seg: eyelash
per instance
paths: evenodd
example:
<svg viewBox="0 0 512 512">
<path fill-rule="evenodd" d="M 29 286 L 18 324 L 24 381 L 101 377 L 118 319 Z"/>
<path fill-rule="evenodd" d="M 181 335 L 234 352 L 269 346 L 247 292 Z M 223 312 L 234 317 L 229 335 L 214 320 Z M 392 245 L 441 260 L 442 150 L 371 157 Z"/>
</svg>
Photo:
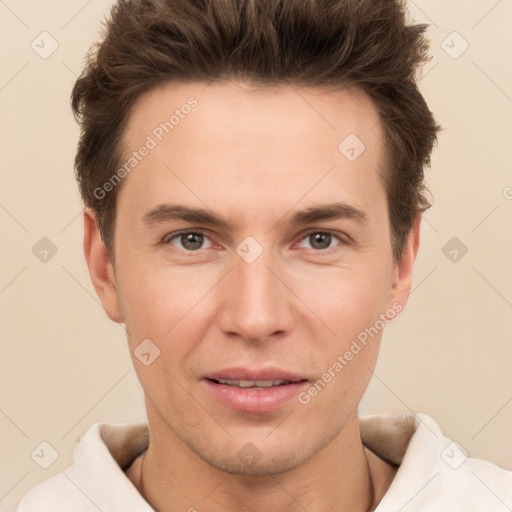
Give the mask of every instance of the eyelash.
<svg viewBox="0 0 512 512">
<path fill-rule="evenodd" d="M 299 240 L 299 242 L 314 234 L 328 234 L 339 240 L 340 244 L 324 249 L 308 249 L 320 255 L 329 255 L 332 251 L 337 249 L 341 245 L 347 245 L 349 244 L 348 240 L 344 239 L 338 232 L 326 230 L 313 229 L 303 234 Z M 199 234 L 204 236 L 209 239 L 209 238 L 205 231 L 198 229 L 191 230 L 184 230 L 168 234 L 162 239 L 161 243 L 164 245 L 170 244 L 171 241 L 184 235 L 189 234 Z M 190 250 L 183 249 L 183 251 L 191 254 L 198 253 L 202 249 Z"/>
</svg>

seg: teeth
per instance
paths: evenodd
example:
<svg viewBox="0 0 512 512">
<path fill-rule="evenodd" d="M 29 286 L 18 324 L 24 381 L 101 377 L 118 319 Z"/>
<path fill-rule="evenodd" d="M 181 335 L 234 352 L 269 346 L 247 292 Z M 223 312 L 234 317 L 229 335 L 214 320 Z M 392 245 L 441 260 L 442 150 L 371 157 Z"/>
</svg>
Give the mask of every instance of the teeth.
<svg viewBox="0 0 512 512">
<path fill-rule="evenodd" d="M 242 380 L 222 379 L 218 379 L 218 383 L 225 384 L 232 386 L 240 387 L 245 388 L 253 387 L 262 388 L 267 388 L 284 384 L 290 382 L 283 380 L 264 380 L 256 381 Z"/>
</svg>

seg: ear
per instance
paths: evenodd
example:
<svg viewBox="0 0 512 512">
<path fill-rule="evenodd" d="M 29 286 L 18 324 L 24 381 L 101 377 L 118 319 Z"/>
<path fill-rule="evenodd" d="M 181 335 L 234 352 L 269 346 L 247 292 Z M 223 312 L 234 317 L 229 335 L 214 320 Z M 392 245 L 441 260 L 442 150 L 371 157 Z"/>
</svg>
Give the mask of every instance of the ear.
<svg viewBox="0 0 512 512">
<path fill-rule="evenodd" d="M 83 245 L 85 257 L 93 285 L 107 315 L 112 321 L 123 324 L 124 320 L 120 309 L 113 267 L 102 239 L 99 231 L 94 211 L 87 206 L 84 210 L 84 243 Z"/>
<path fill-rule="evenodd" d="M 399 303 L 401 307 L 400 311 L 405 307 L 411 290 L 413 275 L 413 269 L 419 247 L 420 237 L 420 228 L 422 217 L 420 213 L 415 220 L 412 228 L 405 242 L 400 260 L 395 265 L 393 279 L 388 300 L 388 308 L 391 308 L 393 304 Z"/>
</svg>

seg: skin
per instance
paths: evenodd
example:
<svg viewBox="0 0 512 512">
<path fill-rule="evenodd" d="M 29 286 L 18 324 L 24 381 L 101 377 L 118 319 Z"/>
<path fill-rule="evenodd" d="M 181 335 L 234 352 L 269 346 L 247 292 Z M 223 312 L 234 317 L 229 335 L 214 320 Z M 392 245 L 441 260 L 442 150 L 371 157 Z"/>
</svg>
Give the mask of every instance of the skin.
<svg viewBox="0 0 512 512">
<path fill-rule="evenodd" d="M 316 382 L 350 346 L 357 335 L 396 305 L 406 306 L 419 242 L 419 217 L 410 233 L 399 262 L 393 262 L 386 195 L 379 172 L 383 171 L 384 135 L 373 102 L 358 90 L 336 91 L 288 87 L 255 89 L 243 82 L 212 83 L 166 84 L 143 95 L 133 108 L 124 137 L 125 147 L 131 151 L 141 146 L 157 125 L 192 95 L 199 103 L 127 176 L 118 196 L 115 235 L 115 267 L 107 255 L 91 209 L 84 210 L 84 251 L 93 283 L 109 319 L 126 325 L 129 346 L 135 369 L 144 391 L 150 434 L 149 449 L 126 470 L 129 478 L 153 508 L 163 511 L 194 510 L 201 511 L 368 511 L 378 506 L 397 470 L 365 449 L 360 440 L 357 408 L 376 364 L 382 330 L 306 406 L 294 398 L 276 411 L 257 414 L 232 410 L 211 397 L 201 378 L 207 373 L 232 366 L 258 367 L 277 366 Z M 145 213 L 162 203 L 178 203 L 215 212 L 233 224 L 231 230 L 173 219 L 148 227 L 142 220 Z M 292 226 L 287 220 L 296 210 L 340 201 L 361 210 L 367 219 L 342 218 Z M 337 148 L 348 134 L 356 134 L 367 149 L 352 163 Z M 149 339 L 160 349 L 160 356 L 146 367 L 133 354 L 143 339 Z M 248 264 L 235 250 L 250 235 L 264 250 L 256 260 Z M 182 238 L 168 236 L 182 229 L 204 230 L 198 249 Z M 256 447 L 261 458 L 251 466 L 236 455 L 249 442 Z M 327 230 L 337 233 L 321 246 L 311 234 Z"/>
</svg>

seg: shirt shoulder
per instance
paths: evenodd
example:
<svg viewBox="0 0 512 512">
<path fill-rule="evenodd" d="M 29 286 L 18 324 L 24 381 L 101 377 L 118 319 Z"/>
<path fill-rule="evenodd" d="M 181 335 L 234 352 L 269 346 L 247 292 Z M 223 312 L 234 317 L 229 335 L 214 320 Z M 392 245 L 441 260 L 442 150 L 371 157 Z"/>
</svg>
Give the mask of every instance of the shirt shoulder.
<svg viewBox="0 0 512 512">
<path fill-rule="evenodd" d="M 143 451 L 149 441 L 147 422 L 134 422 L 132 423 L 96 423 L 90 427 L 75 448 L 74 461 L 70 467 L 40 483 L 26 493 L 18 505 L 16 512 L 94 512 L 101 510 L 128 510 L 136 512 L 148 512 L 153 510 L 129 480 L 124 471 L 131 461 Z"/>
<path fill-rule="evenodd" d="M 396 510 L 422 512 L 465 512 L 469 511 L 504 512 L 512 509 L 512 472 L 486 461 L 470 457 L 461 446 L 444 435 L 435 421 L 426 414 L 404 413 L 379 414 L 360 418 L 361 436 L 364 444 L 375 453 L 390 462 L 399 465 L 397 473 L 390 487 L 375 512 L 396 512 Z"/>
<path fill-rule="evenodd" d="M 94 510 L 97 512 L 98 508 L 92 503 L 87 502 L 86 494 L 80 493 L 78 488 L 73 485 L 72 481 L 66 478 L 66 474 L 64 471 L 38 484 L 27 492 L 23 497 L 18 506 L 15 512 L 62 512 L 69 511 L 70 504 L 73 504 L 73 510 L 80 512 L 88 512 Z"/>
</svg>

